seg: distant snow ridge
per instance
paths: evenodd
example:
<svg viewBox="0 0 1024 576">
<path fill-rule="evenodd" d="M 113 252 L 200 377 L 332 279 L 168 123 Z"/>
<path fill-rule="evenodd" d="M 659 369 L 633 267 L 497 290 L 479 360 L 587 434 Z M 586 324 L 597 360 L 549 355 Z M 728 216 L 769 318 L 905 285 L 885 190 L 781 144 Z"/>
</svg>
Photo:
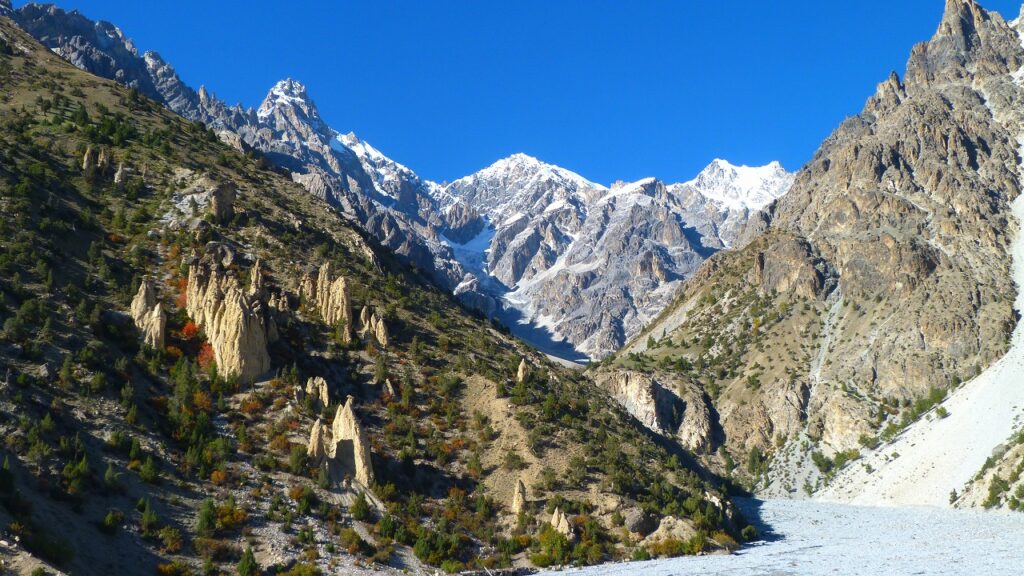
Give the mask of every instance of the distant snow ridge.
<svg viewBox="0 0 1024 576">
<path fill-rule="evenodd" d="M 485 217 L 492 232 L 485 252 L 477 253 L 460 244 L 454 251 L 467 270 L 479 269 L 482 261 L 485 273 L 499 282 L 480 283 L 520 315 L 519 320 L 545 329 L 554 341 L 566 341 L 591 358 L 600 358 L 618 349 L 659 313 L 672 298 L 679 283 L 691 275 L 709 254 L 732 245 L 750 216 L 786 192 L 793 179 L 777 162 L 757 169 L 716 160 L 691 182 L 666 185 L 654 177 L 605 187 L 575 173 L 524 154 L 515 154 L 435 191 L 439 205 L 468 205 Z"/>
<path fill-rule="evenodd" d="M 761 210 L 788 191 L 792 184 L 794 175 L 786 171 L 779 162 L 775 161 L 760 167 L 736 166 L 724 160 L 716 159 L 694 179 L 681 185 L 691 188 L 721 207 L 734 210 Z"/>
</svg>

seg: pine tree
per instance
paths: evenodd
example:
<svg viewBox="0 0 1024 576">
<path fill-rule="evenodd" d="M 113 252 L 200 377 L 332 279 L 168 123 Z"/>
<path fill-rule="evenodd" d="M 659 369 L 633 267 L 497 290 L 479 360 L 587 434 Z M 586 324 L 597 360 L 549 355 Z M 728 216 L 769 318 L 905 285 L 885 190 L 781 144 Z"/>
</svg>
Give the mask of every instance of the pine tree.
<svg viewBox="0 0 1024 576">
<path fill-rule="evenodd" d="M 259 567 L 256 561 L 251 547 L 247 547 L 247 548 L 236 567 L 238 576 L 257 576 L 259 572 Z"/>
<path fill-rule="evenodd" d="M 197 515 L 196 532 L 199 536 L 209 537 L 213 535 L 215 529 L 216 515 L 214 502 L 210 499 L 205 499 L 201 505 Z"/>
</svg>

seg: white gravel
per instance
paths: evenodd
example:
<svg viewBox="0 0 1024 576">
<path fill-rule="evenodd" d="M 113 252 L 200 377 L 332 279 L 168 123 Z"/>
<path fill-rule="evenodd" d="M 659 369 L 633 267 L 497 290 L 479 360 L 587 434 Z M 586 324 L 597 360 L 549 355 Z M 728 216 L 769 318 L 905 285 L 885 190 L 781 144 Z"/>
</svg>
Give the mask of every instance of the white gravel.
<svg viewBox="0 0 1024 576">
<path fill-rule="evenodd" d="M 1020 575 L 1024 564 L 1024 514 L 968 511 L 933 508 L 894 508 L 862 507 L 816 501 L 776 500 L 764 501 L 742 500 L 738 503 L 745 512 L 753 509 L 772 530 L 768 541 L 750 546 L 733 555 L 689 557 L 647 562 L 607 565 L 565 573 L 591 576 L 623 576 L 730 575 L 756 576 L 879 575 L 968 575 L 985 576 Z"/>
</svg>

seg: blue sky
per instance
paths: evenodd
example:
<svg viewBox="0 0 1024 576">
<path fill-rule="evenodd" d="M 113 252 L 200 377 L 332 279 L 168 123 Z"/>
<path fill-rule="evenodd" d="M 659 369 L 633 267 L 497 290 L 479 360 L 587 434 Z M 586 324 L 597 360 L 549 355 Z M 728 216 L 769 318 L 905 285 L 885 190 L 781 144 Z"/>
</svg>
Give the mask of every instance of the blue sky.
<svg viewBox="0 0 1024 576">
<path fill-rule="evenodd" d="M 425 177 L 439 181 L 464 176 L 516 151 L 567 167 L 601 183 L 655 176 L 668 181 L 688 180 L 714 157 L 751 165 L 778 159 L 790 170 L 798 169 L 843 118 L 856 113 L 891 69 L 902 73 L 912 45 L 931 37 L 942 14 L 944 0 L 865 1 L 861 0 L 729 0 L 699 1 L 521 0 L 500 2 L 460 0 L 272 1 L 216 1 L 62 0 L 57 5 L 118 24 L 141 50 L 156 49 L 195 88 L 202 84 L 228 102 L 258 106 L 272 83 L 289 76 L 304 82 L 329 125 L 344 132 L 351 131 Z M 983 5 L 1012 18 L 1019 12 L 1020 0 L 982 0 Z"/>
</svg>

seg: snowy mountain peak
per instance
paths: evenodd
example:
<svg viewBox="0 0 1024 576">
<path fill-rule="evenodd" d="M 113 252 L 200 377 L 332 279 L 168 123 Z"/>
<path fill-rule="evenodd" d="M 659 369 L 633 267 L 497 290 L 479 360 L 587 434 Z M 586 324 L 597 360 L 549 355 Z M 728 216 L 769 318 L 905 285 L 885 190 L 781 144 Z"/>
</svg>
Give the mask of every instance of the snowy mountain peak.
<svg viewBox="0 0 1024 576">
<path fill-rule="evenodd" d="M 484 169 L 460 180 L 465 183 L 478 179 L 491 180 L 512 183 L 521 183 L 527 180 L 541 181 L 548 180 L 564 183 L 571 183 L 573 187 L 604 190 L 604 186 L 590 181 L 576 173 L 561 167 L 544 162 L 532 156 L 522 153 L 516 153 L 501 159 Z"/>
<path fill-rule="evenodd" d="M 270 90 L 258 110 L 258 117 L 263 118 L 272 114 L 275 109 L 288 108 L 296 108 L 302 111 L 309 117 L 319 119 L 315 104 L 309 97 L 306 87 L 301 83 L 288 77 L 276 83 Z"/>
<path fill-rule="evenodd" d="M 738 166 L 722 159 L 715 159 L 692 180 L 681 185 L 690 188 L 722 207 L 732 209 L 761 210 L 773 201 L 787 192 L 793 181 L 793 174 L 786 171 L 777 160 L 763 166 L 753 167 L 742 165 Z"/>
</svg>

